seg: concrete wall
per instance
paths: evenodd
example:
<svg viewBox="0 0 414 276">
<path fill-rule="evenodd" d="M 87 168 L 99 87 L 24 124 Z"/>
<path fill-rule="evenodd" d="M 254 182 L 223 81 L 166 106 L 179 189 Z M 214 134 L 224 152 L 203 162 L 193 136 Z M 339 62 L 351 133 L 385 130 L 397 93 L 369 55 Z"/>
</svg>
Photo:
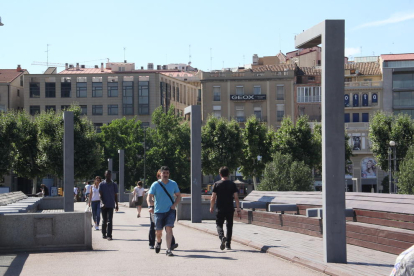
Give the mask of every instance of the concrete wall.
<svg viewBox="0 0 414 276">
<path fill-rule="evenodd" d="M 60 197 L 44 197 L 40 202 L 38 206 L 38 209 L 41 210 L 49 210 L 64 209 L 64 197 L 58 196 Z"/>
<path fill-rule="evenodd" d="M 6 215 L 0 216 L 0 252 L 23 251 L 37 251 L 60 250 L 88 250 L 92 249 L 92 239 L 91 216 L 91 212 L 67 212 L 65 213 L 33 213 Z"/>
<path fill-rule="evenodd" d="M 182 200 L 177 207 L 177 220 L 191 220 L 191 198 L 190 198 Z M 204 220 L 215 220 L 216 218 L 216 213 L 210 213 L 210 201 L 205 200 L 201 200 L 201 210 L 202 208 L 201 215 L 201 219 Z"/>
</svg>

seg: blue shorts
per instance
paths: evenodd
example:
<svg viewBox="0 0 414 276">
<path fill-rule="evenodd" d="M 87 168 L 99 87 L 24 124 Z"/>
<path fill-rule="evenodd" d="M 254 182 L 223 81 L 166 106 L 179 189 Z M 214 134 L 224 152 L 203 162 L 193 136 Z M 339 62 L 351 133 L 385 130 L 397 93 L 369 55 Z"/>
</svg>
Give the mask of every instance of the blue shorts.
<svg viewBox="0 0 414 276">
<path fill-rule="evenodd" d="M 174 227 L 174 225 L 176 217 L 176 210 L 172 209 L 171 208 L 168 212 L 164 213 L 156 213 L 154 214 L 155 224 L 155 230 L 161 230 L 165 227 Z"/>
</svg>

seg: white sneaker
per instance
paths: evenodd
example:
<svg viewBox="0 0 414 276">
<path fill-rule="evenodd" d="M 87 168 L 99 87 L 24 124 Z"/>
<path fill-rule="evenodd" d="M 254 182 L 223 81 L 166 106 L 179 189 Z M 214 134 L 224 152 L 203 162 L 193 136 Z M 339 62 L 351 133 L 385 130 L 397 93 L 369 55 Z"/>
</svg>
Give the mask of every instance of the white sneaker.
<svg viewBox="0 0 414 276">
<path fill-rule="evenodd" d="M 99 226 L 97 225 L 95 225 L 95 230 L 99 230 Z"/>
</svg>

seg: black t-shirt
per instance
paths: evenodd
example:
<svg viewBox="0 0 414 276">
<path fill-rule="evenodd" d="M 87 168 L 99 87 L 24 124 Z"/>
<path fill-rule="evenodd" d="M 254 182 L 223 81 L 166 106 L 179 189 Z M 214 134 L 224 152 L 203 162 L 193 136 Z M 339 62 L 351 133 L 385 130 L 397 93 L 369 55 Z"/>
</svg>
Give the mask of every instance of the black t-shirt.
<svg viewBox="0 0 414 276">
<path fill-rule="evenodd" d="M 238 191 L 236 184 L 232 181 L 228 180 L 222 180 L 215 182 L 213 188 L 213 192 L 217 194 L 217 200 L 216 204 L 218 212 L 234 211 L 233 200 L 234 196 L 233 196 L 235 192 L 239 192 Z"/>
</svg>

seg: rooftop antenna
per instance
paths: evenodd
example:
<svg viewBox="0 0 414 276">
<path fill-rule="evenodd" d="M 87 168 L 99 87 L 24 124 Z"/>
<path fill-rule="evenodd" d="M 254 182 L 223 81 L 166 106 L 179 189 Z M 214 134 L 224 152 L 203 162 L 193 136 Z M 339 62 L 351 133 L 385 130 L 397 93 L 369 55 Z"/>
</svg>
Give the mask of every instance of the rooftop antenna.
<svg viewBox="0 0 414 276">
<path fill-rule="evenodd" d="M 280 29 L 279 30 L 279 43 L 280 53 L 281 51 L 281 42 Z"/>
<path fill-rule="evenodd" d="M 243 67 L 245 64 L 245 55 L 243 55 Z"/>
<path fill-rule="evenodd" d="M 46 50 L 47 56 L 47 67 L 49 67 L 48 61 L 48 57 L 49 49 L 48 49 L 50 45 L 51 44 L 47 44 L 47 52 Z"/>
<path fill-rule="evenodd" d="M 124 52 L 124 62 L 126 60 L 125 57 L 126 47 L 123 48 Z"/>
<path fill-rule="evenodd" d="M 189 64 L 191 64 L 191 43 L 189 46 Z"/>
<path fill-rule="evenodd" d="M 213 60 L 212 53 L 212 48 L 210 48 L 210 71 L 212 71 L 212 58 Z"/>
<path fill-rule="evenodd" d="M 224 68 L 224 60 L 223 62 L 223 70 Z"/>
<path fill-rule="evenodd" d="M 360 52 L 362 58 L 362 46 L 360 46 Z"/>
</svg>

